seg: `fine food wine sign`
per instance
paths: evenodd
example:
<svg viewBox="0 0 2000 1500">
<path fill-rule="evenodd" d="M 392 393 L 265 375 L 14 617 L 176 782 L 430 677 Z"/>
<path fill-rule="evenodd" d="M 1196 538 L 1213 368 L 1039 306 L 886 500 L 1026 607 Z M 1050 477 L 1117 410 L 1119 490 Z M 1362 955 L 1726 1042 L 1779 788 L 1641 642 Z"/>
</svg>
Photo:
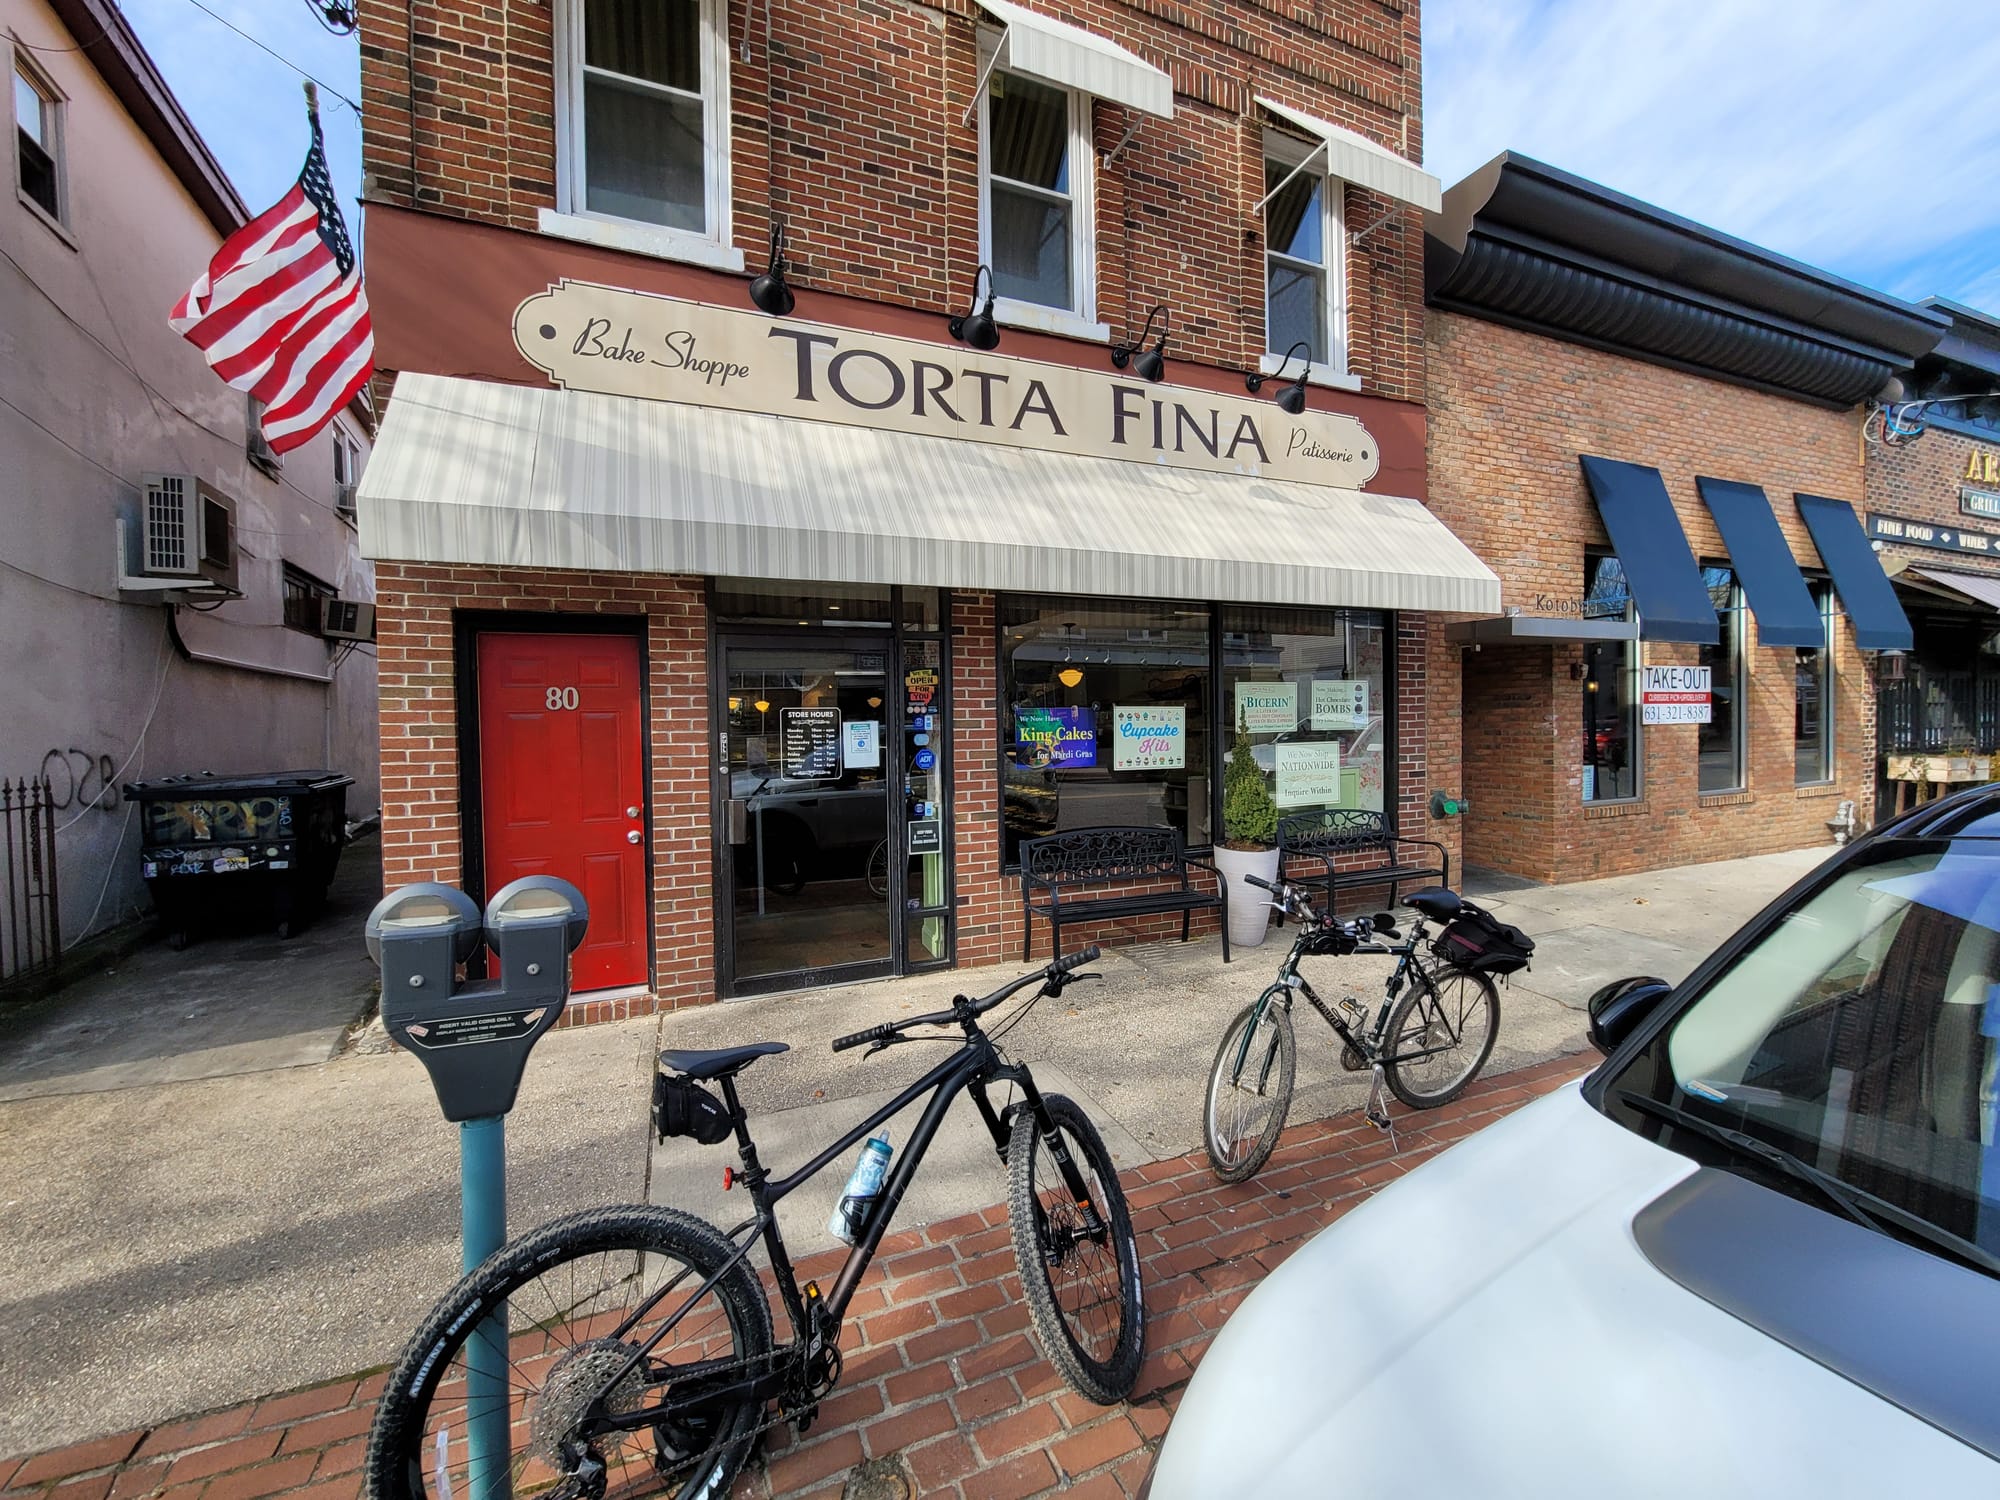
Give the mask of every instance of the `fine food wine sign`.
<svg viewBox="0 0 2000 1500">
<path fill-rule="evenodd" d="M 764 315 L 566 279 L 516 308 L 512 335 L 521 354 L 563 388 L 1091 456 L 1358 489 L 1378 473 L 1381 453 L 1373 435 L 1353 416 L 1311 411 L 1289 417 L 1271 399 L 1253 399 L 885 335 Z"/>
<path fill-rule="evenodd" d="M 1711 669 L 1707 667 L 1650 666 L 1643 668 L 1642 723 L 1649 724 L 1691 723 L 1704 724 L 1711 722 Z"/>
</svg>

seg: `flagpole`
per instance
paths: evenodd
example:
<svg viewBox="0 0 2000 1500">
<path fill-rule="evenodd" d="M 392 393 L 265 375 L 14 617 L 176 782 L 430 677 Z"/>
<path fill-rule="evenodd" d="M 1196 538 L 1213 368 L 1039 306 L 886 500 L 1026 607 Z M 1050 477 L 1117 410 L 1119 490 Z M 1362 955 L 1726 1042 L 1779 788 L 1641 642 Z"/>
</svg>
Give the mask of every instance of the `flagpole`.
<svg viewBox="0 0 2000 1500">
<path fill-rule="evenodd" d="M 317 120 L 319 111 L 317 84 L 308 78 L 303 85 L 310 119 Z"/>
</svg>

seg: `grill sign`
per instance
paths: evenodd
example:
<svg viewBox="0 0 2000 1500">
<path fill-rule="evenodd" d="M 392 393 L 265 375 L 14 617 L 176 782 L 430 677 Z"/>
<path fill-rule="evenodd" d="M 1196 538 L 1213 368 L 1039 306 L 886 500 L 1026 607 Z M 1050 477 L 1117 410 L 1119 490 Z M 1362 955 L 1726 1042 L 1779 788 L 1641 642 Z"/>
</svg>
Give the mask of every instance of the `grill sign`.
<svg viewBox="0 0 2000 1500">
<path fill-rule="evenodd" d="M 1315 410 L 1289 417 L 1271 401 L 1171 385 L 831 325 L 809 323 L 566 279 L 516 308 L 513 333 L 517 350 L 559 387 L 864 427 L 1354 489 L 1375 477 L 1382 463 L 1377 439 L 1353 416 Z"/>
<path fill-rule="evenodd" d="M 1646 724 L 1705 724 L 1711 722 L 1711 669 L 1706 667 L 1649 666 L 1643 669 L 1642 722 Z"/>
</svg>

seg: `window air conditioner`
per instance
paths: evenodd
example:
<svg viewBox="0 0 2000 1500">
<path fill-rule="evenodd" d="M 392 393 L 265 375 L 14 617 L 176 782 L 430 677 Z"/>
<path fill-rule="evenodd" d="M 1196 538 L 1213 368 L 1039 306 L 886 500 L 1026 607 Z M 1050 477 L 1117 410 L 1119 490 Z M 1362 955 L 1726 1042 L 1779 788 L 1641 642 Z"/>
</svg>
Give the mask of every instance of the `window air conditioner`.
<svg viewBox="0 0 2000 1500">
<path fill-rule="evenodd" d="M 336 640 L 371 641 L 375 640 L 375 608 L 373 602 L 329 597 L 321 600 L 321 633 L 323 637 Z"/>
<path fill-rule="evenodd" d="M 141 543 L 141 572 L 151 576 L 199 578 L 219 588 L 237 589 L 237 567 L 234 534 L 235 503 L 192 475 L 155 473 L 143 475 L 144 502 Z"/>
<path fill-rule="evenodd" d="M 336 482 L 334 489 L 334 504 L 337 514 L 350 521 L 355 520 L 357 515 L 357 500 L 358 482 Z"/>
</svg>

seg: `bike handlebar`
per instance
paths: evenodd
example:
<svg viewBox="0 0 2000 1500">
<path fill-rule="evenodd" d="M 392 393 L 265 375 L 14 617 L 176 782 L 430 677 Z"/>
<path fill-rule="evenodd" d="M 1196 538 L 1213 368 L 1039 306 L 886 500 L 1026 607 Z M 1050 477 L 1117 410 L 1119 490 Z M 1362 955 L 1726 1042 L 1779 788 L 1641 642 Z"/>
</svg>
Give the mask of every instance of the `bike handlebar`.
<svg viewBox="0 0 2000 1500">
<path fill-rule="evenodd" d="M 1102 952 L 1097 945 L 1090 945 L 1072 954 L 1058 958 L 1042 969 L 1021 977 L 977 1000 L 958 999 L 951 1010 L 924 1014 L 878 1025 L 834 1039 L 830 1049 L 837 1052 L 872 1043 L 892 1040 L 908 1028 L 951 1024 L 985 1013 L 1030 984 L 1038 982 L 1060 988 L 1076 970 L 1098 958 Z"/>
</svg>

